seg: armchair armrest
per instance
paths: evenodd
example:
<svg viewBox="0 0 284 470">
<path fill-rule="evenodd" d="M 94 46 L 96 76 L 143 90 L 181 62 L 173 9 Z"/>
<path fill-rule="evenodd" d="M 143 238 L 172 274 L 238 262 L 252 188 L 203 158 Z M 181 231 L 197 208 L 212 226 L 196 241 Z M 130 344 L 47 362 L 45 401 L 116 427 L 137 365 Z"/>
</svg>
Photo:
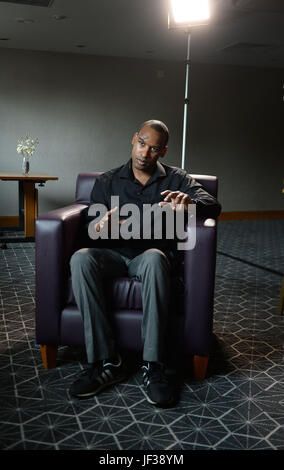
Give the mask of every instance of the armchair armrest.
<svg viewBox="0 0 284 470">
<path fill-rule="evenodd" d="M 197 220 L 196 233 L 196 244 L 193 250 L 184 251 L 184 271 L 185 291 L 184 306 L 185 318 L 184 331 L 185 339 L 184 343 L 188 354 L 197 354 L 201 356 L 208 356 L 210 347 L 213 324 L 214 291 L 216 259 L 217 221 L 213 219 L 203 219 Z"/>
<path fill-rule="evenodd" d="M 82 210 L 88 206 L 81 204 L 74 204 L 62 208 L 45 213 L 39 216 L 36 221 L 35 248 L 35 279 L 36 283 L 35 292 L 35 298 L 36 306 L 35 310 L 36 320 L 36 339 L 39 344 L 60 344 L 60 315 L 63 299 L 70 258 L 74 251 L 79 231 Z"/>
</svg>

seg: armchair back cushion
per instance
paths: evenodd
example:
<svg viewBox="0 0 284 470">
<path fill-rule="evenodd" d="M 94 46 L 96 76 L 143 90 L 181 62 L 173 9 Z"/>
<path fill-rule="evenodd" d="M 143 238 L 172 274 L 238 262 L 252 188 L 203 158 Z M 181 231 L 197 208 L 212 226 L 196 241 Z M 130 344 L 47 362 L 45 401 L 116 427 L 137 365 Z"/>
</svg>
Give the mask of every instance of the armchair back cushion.
<svg viewBox="0 0 284 470">
<path fill-rule="evenodd" d="M 76 203 L 89 204 L 91 192 L 93 187 L 96 176 L 100 175 L 103 172 L 91 172 L 87 173 L 80 173 L 77 178 L 76 187 L 75 199 Z M 203 186 L 206 191 L 215 197 L 217 197 L 218 185 L 218 181 L 215 176 L 205 175 L 196 175 L 192 174 L 191 176 Z"/>
</svg>

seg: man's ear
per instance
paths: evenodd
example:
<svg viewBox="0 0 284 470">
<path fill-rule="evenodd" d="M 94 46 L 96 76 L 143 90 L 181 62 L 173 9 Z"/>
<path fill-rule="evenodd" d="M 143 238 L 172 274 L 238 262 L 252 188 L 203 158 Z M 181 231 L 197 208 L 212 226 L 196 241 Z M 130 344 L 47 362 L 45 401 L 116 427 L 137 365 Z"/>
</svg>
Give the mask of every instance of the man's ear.
<svg viewBox="0 0 284 470">
<path fill-rule="evenodd" d="M 132 145 L 134 145 L 137 140 L 138 134 L 138 132 L 136 132 L 133 137 L 132 140 Z"/>
<path fill-rule="evenodd" d="M 162 151 L 160 157 L 163 158 L 166 153 L 168 149 L 168 146 L 165 146 Z"/>
</svg>

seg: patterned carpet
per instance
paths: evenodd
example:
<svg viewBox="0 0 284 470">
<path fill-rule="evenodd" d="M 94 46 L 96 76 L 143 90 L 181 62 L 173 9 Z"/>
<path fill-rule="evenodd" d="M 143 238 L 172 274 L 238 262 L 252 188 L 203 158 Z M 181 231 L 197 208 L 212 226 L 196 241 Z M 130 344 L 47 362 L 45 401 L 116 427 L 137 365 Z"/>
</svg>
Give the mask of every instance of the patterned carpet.
<svg viewBox="0 0 284 470">
<path fill-rule="evenodd" d="M 0 449 L 11 450 L 84 450 L 89 449 L 114 450 L 230 450 L 284 450 L 284 316 L 277 313 L 284 265 L 284 220 L 225 221 L 219 223 L 217 269 L 215 299 L 214 344 L 206 380 L 197 384 L 188 375 L 182 383 L 179 402 L 170 409 L 157 409 L 148 404 L 141 386 L 141 373 L 138 369 L 130 379 L 92 399 L 80 401 L 69 397 L 68 388 L 85 364 L 84 351 L 63 347 L 59 351 L 58 368 L 48 371 L 43 370 L 39 351 L 34 342 L 34 243 L 8 244 L 8 249 L 0 250 L 1 267 L 0 276 Z"/>
</svg>

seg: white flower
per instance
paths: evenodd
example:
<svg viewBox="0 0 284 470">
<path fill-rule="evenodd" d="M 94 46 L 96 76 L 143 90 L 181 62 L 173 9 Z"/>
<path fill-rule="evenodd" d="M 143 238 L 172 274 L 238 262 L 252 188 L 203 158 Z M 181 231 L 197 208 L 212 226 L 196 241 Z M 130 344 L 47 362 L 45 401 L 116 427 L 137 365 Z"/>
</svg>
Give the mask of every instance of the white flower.
<svg viewBox="0 0 284 470">
<path fill-rule="evenodd" d="M 36 146 L 39 142 L 38 138 L 34 139 L 31 139 L 28 133 L 25 137 L 18 140 L 17 151 L 18 153 L 23 155 L 24 154 L 30 157 L 32 156 L 35 150 Z"/>
</svg>

